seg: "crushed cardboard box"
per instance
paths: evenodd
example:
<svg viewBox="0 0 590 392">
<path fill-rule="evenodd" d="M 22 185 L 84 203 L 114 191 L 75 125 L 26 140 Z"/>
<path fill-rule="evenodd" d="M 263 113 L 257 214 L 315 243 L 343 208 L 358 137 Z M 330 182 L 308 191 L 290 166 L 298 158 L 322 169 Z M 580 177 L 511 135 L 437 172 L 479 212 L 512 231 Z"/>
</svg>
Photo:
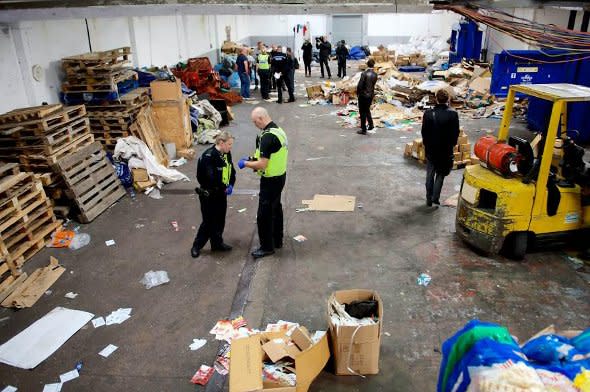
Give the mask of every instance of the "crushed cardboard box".
<svg viewBox="0 0 590 392">
<path fill-rule="evenodd" d="M 316 211 L 348 212 L 354 211 L 356 198 L 355 196 L 335 195 L 326 195 L 316 194 L 312 200 L 302 200 L 302 204 L 308 205 L 309 210 Z"/>
</svg>

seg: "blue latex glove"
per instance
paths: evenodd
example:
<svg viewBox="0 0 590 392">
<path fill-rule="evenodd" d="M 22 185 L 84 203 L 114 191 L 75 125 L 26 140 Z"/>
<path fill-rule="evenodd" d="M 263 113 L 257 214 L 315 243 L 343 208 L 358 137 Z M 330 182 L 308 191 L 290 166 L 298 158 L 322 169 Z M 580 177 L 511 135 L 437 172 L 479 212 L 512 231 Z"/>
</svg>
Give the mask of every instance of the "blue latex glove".
<svg viewBox="0 0 590 392">
<path fill-rule="evenodd" d="M 239 160 L 238 165 L 239 169 L 243 169 L 246 165 L 245 164 L 247 160 L 246 158 L 243 158 Z"/>
<path fill-rule="evenodd" d="M 233 184 L 232 186 L 231 184 L 227 186 L 226 191 L 225 190 L 226 195 L 231 195 L 233 192 Z"/>
</svg>

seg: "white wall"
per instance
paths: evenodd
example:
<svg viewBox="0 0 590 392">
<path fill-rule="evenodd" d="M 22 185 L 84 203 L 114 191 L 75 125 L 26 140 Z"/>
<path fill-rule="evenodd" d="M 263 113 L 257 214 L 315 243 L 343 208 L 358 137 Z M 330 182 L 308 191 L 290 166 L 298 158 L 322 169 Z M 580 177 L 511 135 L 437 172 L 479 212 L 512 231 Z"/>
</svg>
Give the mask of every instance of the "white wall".
<svg viewBox="0 0 590 392">
<path fill-rule="evenodd" d="M 292 36 L 293 32 L 292 30 L 297 24 L 304 25 L 309 21 L 310 27 L 310 32 L 312 36 L 326 35 L 327 31 L 326 32 L 327 15 L 257 15 L 248 17 L 249 32 L 248 36 Z"/>
<path fill-rule="evenodd" d="M 386 36 L 399 37 L 422 36 L 450 36 L 452 25 L 460 19 L 459 15 L 451 12 L 439 12 L 430 14 L 368 14 L 368 27 L 367 32 L 368 36 Z"/>
<path fill-rule="evenodd" d="M 25 92 L 25 88 L 20 71 L 12 35 L 11 30 L 6 27 L 0 27 L 0 84 L 2 93 L 0 100 L 0 113 L 10 110 L 15 108 L 14 103 L 27 103 L 28 101 Z"/>
</svg>

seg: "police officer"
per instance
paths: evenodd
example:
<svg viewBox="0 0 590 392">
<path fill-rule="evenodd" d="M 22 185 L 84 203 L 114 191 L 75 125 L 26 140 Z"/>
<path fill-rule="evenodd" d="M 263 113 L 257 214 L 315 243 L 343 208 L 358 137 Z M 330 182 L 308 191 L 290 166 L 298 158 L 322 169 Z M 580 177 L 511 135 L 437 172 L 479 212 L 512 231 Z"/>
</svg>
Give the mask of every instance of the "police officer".
<svg viewBox="0 0 590 392">
<path fill-rule="evenodd" d="M 274 54 L 271 59 L 272 68 L 273 72 L 273 78 L 276 78 L 278 96 L 277 103 L 281 104 L 283 101 L 282 94 L 286 84 L 289 90 L 289 102 L 295 102 L 294 92 L 290 83 L 290 61 L 287 55 L 282 51 L 282 47 L 278 45 L 277 50 Z"/>
<path fill-rule="evenodd" d="M 284 131 L 273 122 L 265 108 L 257 107 L 251 112 L 251 117 L 256 127 L 262 131 L 256 141 L 256 151 L 253 159 L 243 158 L 237 163 L 240 169 L 247 167 L 253 169 L 261 176 L 260 184 L 259 203 L 257 215 L 257 222 L 260 247 L 252 252 L 254 259 L 274 254 L 276 249 L 283 248 L 283 214 L 281 202 L 281 194 L 285 184 L 288 154 L 287 137 Z"/>
<path fill-rule="evenodd" d="M 194 259 L 198 257 L 202 248 L 210 240 L 212 251 L 230 251 L 232 247 L 224 243 L 222 237 L 224 229 L 227 206 L 227 196 L 232 194 L 236 176 L 232 161 L 231 151 L 234 140 L 233 136 L 227 131 L 223 131 L 215 138 L 215 145 L 204 151 L 198 161 L 197 168 L 197 177 L 200 187 L 196 189 L 199 196 L 201 207 L 202 221 L 192 246 L 191 255 Z"/>
<path fill-rule="evenodd" d="M 267 52 L 266 47 L 262 46 L 259 53 L 257 57 L 258 71 L 260 82 L 261 97 L 266 100 L 270 98 L 269 94 L 270 88 L 270 56 Z"/>
</svg>

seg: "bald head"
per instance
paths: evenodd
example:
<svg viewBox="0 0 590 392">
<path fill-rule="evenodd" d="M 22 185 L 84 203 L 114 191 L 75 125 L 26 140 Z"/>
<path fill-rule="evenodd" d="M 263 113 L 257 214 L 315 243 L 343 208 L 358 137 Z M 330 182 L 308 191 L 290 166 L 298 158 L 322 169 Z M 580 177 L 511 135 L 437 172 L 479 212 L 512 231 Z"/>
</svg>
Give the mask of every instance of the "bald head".
<svg viewBox="0 0 590 392">
<path fill-rule="evenodd" d="M 260 129 L 264 129 L 272 120 L 266 109 L 262 107 L 257 107 L 252 111 L 251 116 L 251 118 L 256 127 Z"/>
</svg>

